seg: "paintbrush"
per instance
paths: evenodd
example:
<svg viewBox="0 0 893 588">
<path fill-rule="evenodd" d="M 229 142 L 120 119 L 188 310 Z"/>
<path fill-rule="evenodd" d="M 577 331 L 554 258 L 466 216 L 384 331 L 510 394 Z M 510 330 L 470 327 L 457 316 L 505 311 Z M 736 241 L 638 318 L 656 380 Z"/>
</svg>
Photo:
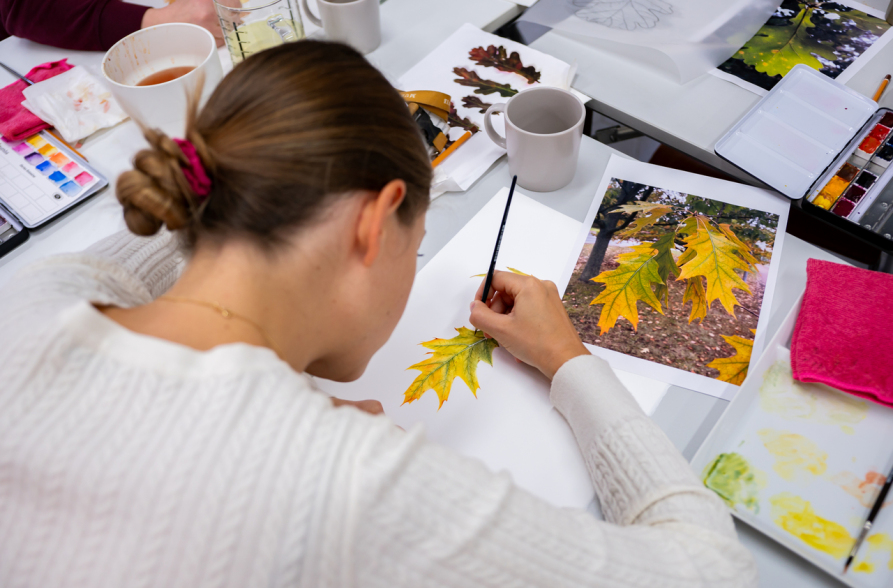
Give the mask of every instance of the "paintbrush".
<svg viewBox="0 0 893 588">
<path fill-rule="evenodd" d="M 432 168 L 435 168 L 439 165 L 450 155 L 472 136 L 472 132 L 468 131 L 464 134 L 449 147 L 436 157 L 432 162 Z"/>
<path fill-rule="evenodd" d="M 879 512 L 887 495 L 893 480 L 893 468 L 892 467 L 873 505 L 851 550 L 844 566 L 843 573 L 845 573 L 852 562 L 859 548 L 867 536 L 873 524 L 874 520 Z"/>
<path fill-rule="evenodd" d="M 486 303 L 489 291 L 491 286 L 500 247 L 511 203 L 517 180 L 516 174 L 512 180 L 511 187 L 508 196 L 506 205 L 497 238 L 496 243 L 483 290 L 482 302 Z"/>
<path fill-rule="evenodd" d="M 78 151 L 60 136 L 52 130 L 48 128 L 47 132 L 73 152 L 86 161 L 88 161 L 86 157 Z M 35 83 L 0 61 L 0 67 L 1 67 L 11 74 L 15 76 L 30 86 Z"/>
</svg>

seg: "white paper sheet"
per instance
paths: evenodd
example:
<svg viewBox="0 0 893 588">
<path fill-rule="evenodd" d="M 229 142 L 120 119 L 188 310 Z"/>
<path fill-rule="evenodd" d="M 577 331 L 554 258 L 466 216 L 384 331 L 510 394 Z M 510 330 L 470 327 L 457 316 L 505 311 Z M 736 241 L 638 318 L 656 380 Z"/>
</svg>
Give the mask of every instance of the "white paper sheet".
<svg viewBox="0 0 893 588">
<path fill-rule="evenodd" d="M 596 201 L 600 201 L 607 190 L 612 178 L 616 178 L 683 193 L 778 215 L 774 246 L 766 277 L 765 289 L 760 308 L 752 355 L 753 360 L 758 358 L 766 340 L 765 326 L 769 319 L 773 294 L 781 256 L 790 204 L 789 200 L 770 191 L 699 175 L 612 156 L 598 189 Z M 614 369 L 629 372 L 717 397 L 732 399 L 739 387 L 709 377 L 593 345 L 587 344 L 591 352 L 606 359 Z M 563 293 L 567 288 L 597 212 L 591 208 L 560 279 L 556 284 Z M 639 306 L 640 313 L 646 305 L 642 302 Z M 600 307 L 596 306 L 593 311 L 597 313 Z"/>
<path fill-rule="evenodd" d="M 893 28 L 885 32 L 838 75 L 834 79 L 845 84 L 888 43 L 893 39 Z M 712 75 L 725 80 L 761 96 L 766 95 L 770 91 L 738 76 L 715 67 L 708 72 Z M 858 10 L 883 21 L 884 15 L 882 11 L 874 9 L 861 3 L 850 0 L 835 0 L 836 3 Z"/>
<path fill-rule="evenodd" d="M 520 19 L 556 29 L 581 41 L 594 44 L 666 72 L 680 83 L 685 83 L 714 68 L 735 53 L 765 22 L 777 6 L 777 0 L 610 0 L 542 0 L 524 13 Z"/>
<path fill-rule="evenodd" d="M 512 90 L 522 91 L 535 85 L 543 85 L 568 88 L 575 69 L 562 61 L 521 44 L 482 31 L 466 23 L 398 80 L 398 89 L 405 91 L 429 90 L 442 92 L 450 96 L 460 118 L 466 118 L 482 130 L 477 133 L 436 168 L 432 191 L 432 199 L 448 191 L 465 191 L 506 151 L 492 142 L 483 130 L 484 115 L 479 108 L 470 108 L 463 105 L 463 97 L 473 97 L 487 104 L 503 103 L 510 99 L 497 93 L 485 94 L 475 93 L 476 88 L 458 84 L 454 81 L 459 78 L 454 72 L 454 68 L 462 68 L 475 73 L 482 79 L 509 85 Z M 469 56 L 469 50 L 479 47 L 486 48 L 490 46 L 504 47 L 507 53 L 517 52 L 523 65 L 532 67 L 541 74 L 538 83 L 529 83 L 522 75 L 476 64 Z M 455 141 L 466 132 L 463 128 L 453 127 L 449 137 Z M 496 116 L 493 123 L 499 133 L 504 133 L 502 116 Z"/>
<path fill-rule="evenodd" d="M 509 190 L 503 189 L 419 272 L 403 316 L 389 341 L 373 358 L 364 375 L 356 383 L 340 384 L 318 379 L 318 386 L 335 396 L 350 399 L 375 398 L 381 402 L 389 418 L 404 428 L 423 423 L 428 438 L 467 456 L 478 458 L 495 471 L 507 470 L 519 486 L 556 505 L 583 508 L 591 501 L 594 493 L 576 442 L 565 420 L 552 408 L 549 398 L 550 382 L 536 370 L 518 363 L 502 348 L 494 350 L 492 367 L 480 362 L 477 371 L 481 388 L 475 398 L 460 378 L 454 381 L 450 395 L 439 411 L 437 395 L 430 390 L 414 403 L 401 406 L 404 392 L 419 372 L 406 368 L 426 357 L 426 350 L 418 343 L 436 338 L 451 338 L 459 326 L 471 327 L 468 308 L 482 279 L 469 277 L 487 270 Z M 497 268 L 513 267 L 541 278 L 558 281 L 563 270 L 563 261 L 570 256 L 581 231 L 582 224 L 531 199 L 516 189 L 500 251 Z M 621 374 L 645 409 L 652 412 L 666 390 L 666 385 L 639 378 L 634 374 Z"/>
</svg>

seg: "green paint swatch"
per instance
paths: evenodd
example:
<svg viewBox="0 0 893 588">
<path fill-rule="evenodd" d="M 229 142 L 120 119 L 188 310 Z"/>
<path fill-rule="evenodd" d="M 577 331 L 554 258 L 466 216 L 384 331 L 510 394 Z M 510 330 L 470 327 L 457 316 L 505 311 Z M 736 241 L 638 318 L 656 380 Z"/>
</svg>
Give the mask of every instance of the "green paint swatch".
<svg viewBox="0 0 893 588">
<path fill-rule="evenodd" d="M 751 467 L 744 457 L 737 453 L 721 453 L 703 471 L 703 481 L 705 486 L 713 491 L 718 495 L 731 507 L 741 504 L 757 513 L 759 509 L 758 494 L 761 486 L 759 471 Z"/>
</svg>

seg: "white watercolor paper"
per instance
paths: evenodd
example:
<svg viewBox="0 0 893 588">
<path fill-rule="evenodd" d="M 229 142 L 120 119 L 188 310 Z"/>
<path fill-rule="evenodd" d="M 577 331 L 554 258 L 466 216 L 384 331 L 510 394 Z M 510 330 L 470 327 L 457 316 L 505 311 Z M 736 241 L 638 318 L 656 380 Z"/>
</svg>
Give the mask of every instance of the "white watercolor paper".
<svg viewBox="0 0 893 588">
<path fill-rule="evenodd" d="M 665 72 L 680 83 L 685 83 L 711 70 L 734 54 L 765 22 L 777 6 L 777 0 L 542 0 L 524 13 L 520 19 L 555 29 L 582 42 L 595 45 Z"/>
<path fill-rule="evenodd" d="M 574 437 L 562 416 L 552 407 L 549 398 L 550 382 L 535 369 L 517 363 L 502 347 L 494 350 L 492 367 L 480 362 L 477 371 L 480 387 L 475 398 L 461 379 L 454 380 L 449 398 L 438 412 L 438 396 L 430 389 L 416 402 L 401 406 L 405 392 L 418 372 L 406 368 L 426 357 L 427 350 L 418 344 L 436 338 L 452 338 L 459 326 L 471 327 L 468 308 L 482 279 L 470 277 L 487 271 L 509 190 L 504 187 L 418 274 L 404 314 L 390 339 L 374 357 L 362 378 L 346 385 L 318 379 L 319 387 L 335 396 L 350 399 L 374 398 L 381 402 L 387 415 L 397 424 L 405 428 L 422 423 L 429 439 L 467 456 L 478 458 L 494 471 L 508 471 L 519 486 L 556 505 L 584 509 L 595 494 Z M 579 236 L 583 224 L 532 200 L 516 189 L 496 266 L 500 269 L 513 267 L 544 279 L 558 280 Z M 618 374 L 647 411 L 653 412 L 666 390 L 666 385 L 629 374 Z"/>
<path fill-rule="evenodd" d="M 778 215 L 774 246 L 766 277 L 765 290 L 760 308 L 752 356 L 752 362 L 758 357 L 765 344 L 766 332 L 783 245 L 790 204 L 788 199 L 771 191 L 618 157 L 612 155 L 597 192 L 596 201 L 600 202 L 613 178 L 634 182 L 700 197 Z M 709 377 L 586 343 L 590 352 L 606 359 L 614 369 L 629 372 L 724 399 L 732 399 L 739 387 Z M 566 291 L 598 210 L 596 206 L 589 211 L 575 245 L 557 284 L 562 294 Z M 599 313 L 600 307 L 595 305 L 592 312 Z M 646 304 L 640 303 L 639 310 L 644 308 Z"/>
<path fill-rule="evenodd" d="M 887 44 L 893 39 L 893 27 L 885 32 L 833 79 L 845 84 L 875 56 Z M 722 70 L 717 67 L 708 71 L 711 75 L 727 81 L 761 96 L 768 94 L 768 90 L 731 73 Z M 835 0 L 835 2 L 877 18 L 884 21 L 884 13 L 863 4 L 850 0 Z M 845 13 L 833 13 L 836 20 L 846 17 Z M 854 46 L 850 46 L 850 51 L 855 50 Z"/>
<path fill-rule="evenodd" d="M 436 168 L 431 194 L 433 199 L 447 191 L 465 191 L 506 151 L 491 141 L 483 130 L 484 113 L 480 112 L 481 108 L 472 108 L 463 104 L 463 98 L 479 99 L 484 104 L 505 103 L 510 97 L 499 93 L 481 94 L 476 92 L 476 88 L 458 84 L 455 80 L 460 78 L 453 69 L 463 68 L 478 75 L 482 79 L 508 85 L 513 90 L 522 91 L 538 84 L 568 89 L 575 68 L 555 58 L 516 42 L 484 32 L 470 24 L 465 24 L 399 79 L 397 86 L 400 91 L 418 91 L 425 90 L 443 92 L 451 97 L 459 118 L 466 118 L 481 129 Z M 522 75 L 476 64 L 469 56 L 470 49 L 487 46 L 505 47 L 507 53 L 517 52 L 523 65 L 532 67 L 541 74 L 538 83 L 529 83 Z M 455 126 L 450 131 L 450 140 L 456 140 L 465 133 L 465 129 Z M 498 133 L 504 134 L 502 116 L 495 116 L 493 121 Z"/>
</svg>

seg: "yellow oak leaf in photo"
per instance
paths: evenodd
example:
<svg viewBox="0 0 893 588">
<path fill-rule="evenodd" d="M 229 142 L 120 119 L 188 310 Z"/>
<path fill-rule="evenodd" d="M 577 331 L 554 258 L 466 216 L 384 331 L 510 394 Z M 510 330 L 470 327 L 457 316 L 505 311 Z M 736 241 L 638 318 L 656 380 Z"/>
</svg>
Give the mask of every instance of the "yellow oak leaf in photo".
<svg viewBox="0 0 893 588">
<path fill-rule="evenodd" d="M 653 289 L 651 284 L 663 284 L 659 271 L 659 265 L 656 259 L 659 253 L 652 243 L 645 243 L 631 247 L 632 251 L 619 255 L 617 259 L 619 264 L 616 269 L 603 272 L 592 279 L 593 282 L 604 283 L 606 287 L 589 305 L 603 304 L 598 323 L 602 335 L 615 325 L 618 318 L 622 316 L 631 322 L 636 330 L 639 320 L 637 302 L 641 300 L 663 315 L 661 303 Z"/>
<path fill-rule="evenodd" d="M 484 337 L 483 332 L 461 327 L 456 330 L 459 334 L 451 339 L 436 338 L 420 344 L 430 350 L 430 357 L 409 367 L 421 372 L 404 393 L 404 404 L 416 401 L 428 390 L 434 390 L 439 399 L 439 409 L 448 398 L 453 381 L 458 377 L 463 380 L 474 395 L 480 387 L 477 377 L 477 366 L 481 360 L 492 366 L 492 351 L 499 345 L 494 339 Z"/>
<path fill-rule="evenodd" d="M 748 340 L 738 336 L 728 336 L 722 335 L 723 339 L 736 350 L 735 355 L 725 358 L 718 358 L 705 365 L 712 368 L 716 369 L 721 373 L 716 379 L 736 385 L 741 385 L 744 381 L 747 375 L 753 347 L 754 340 Z M 754 334 L 756 330 L 751 330 Z"/>
<path fill-rule="evenodd" d="M 695 276 L 704 276 L 706 280 L 706 295 L 708 307 L 713 301 L 718 299 L 729 314 L 734 315 L 734 307 L 739 304 L 732 289 L 739 289 L 751 294 L 749 287 L 737 272 L 752 270 L 752 265 L 741 256 L 745 255 L 751 257 L 749 251 L 736 238 L 734 242 L 722 231 L 715 228 L 706 217 L 697 216 L 697 230 L 686 238 L 687 251 L 681 256 L 679 261 L 681 272 L 677 280 L 689 279 Z M 688 251 L 694 251 L 693 257 Z"/>
</svg>

